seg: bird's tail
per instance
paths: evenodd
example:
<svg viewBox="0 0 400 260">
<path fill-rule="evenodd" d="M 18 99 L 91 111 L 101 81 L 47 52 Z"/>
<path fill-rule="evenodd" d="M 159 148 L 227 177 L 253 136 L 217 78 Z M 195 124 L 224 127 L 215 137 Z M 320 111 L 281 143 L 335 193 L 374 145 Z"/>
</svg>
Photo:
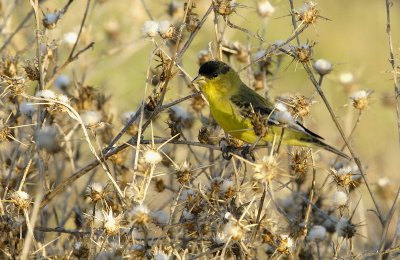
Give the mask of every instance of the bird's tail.
<svg viewBox="0 0 400 260">
<path fill-rule="evenodd" d="M 343 152 L 325 143 L 319 139 L 317 138 L 312 138 L 315 139 L 311 142 L 318 146 L 337 155 L 342 157 L 348 160 L 352 160 L 350 159 L 352 158 Z"/>
</svg>

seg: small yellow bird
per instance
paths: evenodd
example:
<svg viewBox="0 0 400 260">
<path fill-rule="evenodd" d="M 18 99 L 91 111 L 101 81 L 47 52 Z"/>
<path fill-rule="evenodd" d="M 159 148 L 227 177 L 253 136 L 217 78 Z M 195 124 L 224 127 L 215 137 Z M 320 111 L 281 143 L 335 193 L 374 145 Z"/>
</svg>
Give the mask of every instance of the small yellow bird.
<svg viewBox="0 0 400 260">
<path fill-rule="evenodd" d="M 274 140 L 274 139 L 288 145 L 301 146 L 305 146 L 309 147 L 314 146 L 320 147 L 347 159 L 351 159 L 348 155 L 323 142 L 323 138 L 307 129 L 299 122 L 289 115 L 288 111 L 281 111 L 274 107 L 274 104 L 264 98 L 256 92 L 245 85 L 241 80 L 238 74 L 229 66 L 223 62 L 219 61 L 209 61 L 201 65 L 199 70 L 199 74 L 194 81 L 199 84 L 202 92 L 209 103 L 211 113 L 216 122 L 223 128 L 225 132 L 242 141 L 252 144 L 265 144 Z M 260 115 L 265 116 L 267 126 L 265 135 L 257 135 L 255 131 L 255 125 L 251 118 L 255 115 Z"/>
</svg>

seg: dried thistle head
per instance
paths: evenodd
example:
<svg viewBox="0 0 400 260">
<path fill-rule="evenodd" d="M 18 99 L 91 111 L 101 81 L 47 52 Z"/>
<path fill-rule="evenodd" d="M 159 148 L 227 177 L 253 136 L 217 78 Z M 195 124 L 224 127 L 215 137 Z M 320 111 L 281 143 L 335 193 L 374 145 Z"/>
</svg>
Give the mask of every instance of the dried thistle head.
<svg viewBox="0 0 400 260">
<path fill-rule="evenodd" d="M 6 76 L 0 76 L 0 79 L 2 79 L 8 91 L 9 96 L 10 100 L 14 103 L 16 101 L 12 101 L 16 98 L 21 95 L 25 93 L 25 81 L 24 77 L 14 76 L 16 77 L 10 78 Z"/>
<path fill-rule="evenodd" d="M 142 204 L 141 204 L 132 208 L 132 210 L 128 212 L 128 217 L 134 225 L 135 224 L 142 225 L 146 225 L 150 223 L 152 218 L 151 219 L 150 213 L 151 213 L 147 206 Z"/>
<path fill-rule="evenodd" d="M 291 114 L 294 118 L 304 118 L 310 114 L 311 112 L 311 106 L 314 102 L 312 100 L 302 95 L 298 94 L 293 94 L 295 95 L 283 96 L 279 97 L 278 100 L 279 101 L 285 104 Z"/>
<path fill-rule="evenodd" d="M 3 142 L 7 141 L 10 138 L 11 134 L 11 130 L 8 125 L 1 123 L 0 128 L 0 143 Z"/>
<path fill-rule="evenodd" d="M 114 216 L 112 209 L 109 209 L 108 212 L 104 211 L 103 212 L 104 219 L 103 228 L 105 232 L 108 236 L 112 236 L 117 234 L 119 231 L 121 227 L 121 223 L 123 216 L 121 215 Z"/>
<path fill-rule="evenodd" d="M 18 190 L 19 191 L 12 192 L 10 195 L 10 199 L 18 208 L 23 209 L 27 209 L 29 206 L 31 202 L 31 198 L 27 192 L 22 191 Z"/>
<path fill-rule="evenodd" d="M 350 239 L 351 238 L 355 236 L 357 232 L 357 227 L 355 224 L 351 223 L 351 220 L 344 217 L 343 217 L 337 222 L 336 227 L 336 232 L 339 237 L 342 237 Z"/>
<path fill-rule="evenodd" d="M 224 217 L 224 218 L 228 220 L 228 222 L 224 225 L 223 229 L 223 233 L 225 237 L 230 238 L 233 240 L 240 241 L 244 237 L 246 230 L 243 224 L 243 223 L 235 218 L 230 212 L 227 212 Z"/>
<path fill-rule="evenodd" d="M 38 148 L 38 149 L 42 149 L 52 154 L 59 152 L 61 149 L 61 145 L 59 133 L 57 128 L 53 126 L 45 126 L 37 131 L 36 130 L 35 137 L 35 141 Z"/>
<path fill-rule="evenodd" d="M 80 238 L 80 236 L 77 241 L 73 244 L 73 255 L 77 257 L 79 259 L 83 258 L 87 258 L 89 255 L 89 253 L 91 245 L 90 238 L 84 237 Z"/>
<path fill-rule="evenodd" d="M 17 56 L 3 56 L 2 60 L 0 62 L 0 76 L 5 76 L 9 78 L 12 78 L 17 76 L 18 68 L 19 57 Z"/>
<path fill-rule="evenodd" d="M 307 174 L 309 168 L 308 161 L 311 155 L 311 153 L 310 149 L 297 149 L 295 150 L 289 154 L 290 158 L 290 167 L 291 171 L 296 183 L 299 185 L 303 184 L 306 178 L 306 174 Z"/>
<path fill-rule="evenodd" d="M 158 24 L 158 31 L 160 35 L 163 39 L 172 39 L 176 37 L 177 36 L 177 32 L 175 27 L 170 21 L 164 20 L 165 21 L 160 21 Z"/>
<path fill-rule="evenodd" d="M 356 178 L 361 175 L 360 174 L 356 168 L 349 166 L 343 166 L 338 169 L 335 169 L 331 168 L 331 174 L 333 178 L 337 185 L 344 188 L 350 190 L 353 186 L 353 188 L 357 186 L 358 180 L 360 178 Z"/>
<path fill-rule="evenodd" d="M 96 182 L 94 183 L 93 183 L 86 188 L 86 192 L 85 196 L 89 198 L 90 198 L 91 202 L 95 203 L 97 202 L 105 199 L 108 193 L 107 186 L 103 186 L 103 184 Z"/>
<path fill-rule="evenodd" d="M 62 12 L 58 11 L 53 11 L 55 12 L 45 14 L 42 20 L 43 25 L 46 29 L 50 29 L 50 30 L 55 28 L 62 15 Z"/>
<path fill-rule="evenodd" d="M 272 156 L 264 156 L 262 159 L 254 164 L 254 172 L 253 179 L 264 182 L 265 181 L 269 182 L 270 181 L 277 176 L 277 175 L 279 171 L 279 164 L 276 157 Z"/>
<path fill-rule="evenodd" d="M 217 0 L 213 1 L 215 11 L 220 15 L 224 16 L 228 16 L 232 14 L 235 10 L 236 6 L 235 0 Z"/>
<path fill-rule="evenodd" d="M 200 143 L 205 144 L 212 144 L 214 145 L 218 143 L 218 135 L 214 129 L 212 127 L 208 126 L 204 126 L 200 128 L 198 135 L 198 139 Z"/>
<path fill-rule="evenodd" d="M 302 63 L 306 63 L 312 61 L 313 57 L 313 48 L 315 45 L 315 43 L 307 43 L 300 46 L 290 46 L 291 52 L 292 53 L 291 55 L 298 61 Z"/>
<path fill-rule="evenodd" d="M 177 181 L 182 185 L 184 185 L 190 183 L 192 176 L 192 171 L 191 167 L 189 163 L 185 161 L 180 165 L 177 168 L 175 174 L 177 178 Z"/>
<path fill-rule="evenodd" d="M 372 93 L 372 91 L 370 90 L 361 90 L 353 93 L 350 97 L 350 98 L 352 101 L 352 103 L 353 107 L 361 111 L 367 108 L 368 108 L 370 101 L 370 97 Z"/>
<path fill-rule="evenodd" d="M 264 137 L 267 135 L 268 131 L 268 126 L 267 121 L 268 121 L 267 117 L 266 117 L 259 112 L 254 112 L 250 114 L 251 123 L 254 131 L 257 136 Z"/>
<path fill-rule="evenodd" d="M 320 16 L 319 15 L 319 11 L 316 6 L 318 5 L 310 0 L 309 2 L 306 2 L 298 11 L 294 11 L 297 16 L 300 22 L 306 25 L 310 25 L 315 24 L 317 20 Z"/>
</svg>

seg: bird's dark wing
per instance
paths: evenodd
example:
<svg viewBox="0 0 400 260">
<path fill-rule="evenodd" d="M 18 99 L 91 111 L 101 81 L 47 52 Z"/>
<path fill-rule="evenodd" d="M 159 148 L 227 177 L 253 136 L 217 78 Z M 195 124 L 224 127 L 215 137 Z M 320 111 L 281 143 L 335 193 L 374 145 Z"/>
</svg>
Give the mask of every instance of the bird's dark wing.
<svg viewBox="0 0 400 260">
<path fill-rule="evenodd" d="M 270 101 L 264 98 L 255 91 L 249 88 L 242 82 L 241 90 L 231 96 L 230 99 L 237 108 L 241 115 L 246 118 L 254 113 L 258 113 L 265 116 L 268 120 L 268 125 L 274 125 L 283 127 L 283 125 L 276 120 L 273 114 L 274 106 Z M 294 120 L 292 124 L 286 125 L 284 127 L 297 131 L 303 132 L 309 135 L 319 139 L 325 139 L 311 131 L 303 126 L 300 122 Z"/>
<path fill-rule="evenodd" d="M 253 113 L 259 113 L 267 117 L 270 117 L 274 108 L 272 104 L 265 99 L 256 92 L 243 84 L 240 91 L 232 95 L 230 99 L 234 105 L 236 105 L 242 116 L 247 117 Z M 276 123 L 270 122 L 274 125 Z"/>
</svg>

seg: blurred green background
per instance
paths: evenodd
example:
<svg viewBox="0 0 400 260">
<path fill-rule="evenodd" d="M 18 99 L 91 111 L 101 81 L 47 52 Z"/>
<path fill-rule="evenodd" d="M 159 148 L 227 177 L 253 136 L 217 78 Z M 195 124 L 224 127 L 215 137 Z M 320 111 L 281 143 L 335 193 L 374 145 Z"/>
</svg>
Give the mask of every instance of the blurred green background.
<svg viewBox="0 0 400 260">
<path fill-rule="evenodd" d="M 385 1 L 348 0 L 324 1 L 316 1 L 321 16 L 330 20 L 322 18 L 313 26 L 300 36 L 302 43 L 316 42 L 314 57 L 327 59 L 334 64 L 334 70 L 325 80 L 322 86 L 337 113 L 344 128 L 349 132 L 357 117 L 357 111 L 351 107 L 349 96 L 344 90 L 339 81 L 339 75 L 344 72 L 352 72 L 355 76 L 356 84 L 355 89 L 373 90 L 370 107 L 364 112 L 353 139 L 353 144 L 366 167 L 370 179 L 375 180 L 384 176 L 398 179 L 397 174 L 400 156 L 395 107 L 386 105 L 381 101 L 384 94 L 393 97 L 393 80 L 390 72 L 388 40 L 386 32 L 386 16 Z M 113 97 L 113 110 L 117 119 L 122 112 L 136 109 L 144 94 L 145 79 L 150 55 L 154 47 L 151 41 L 143 37 L 141 30 L 143 23 L 150 19 L 141 0 L 104 0 L 93 2 L 79 48 L 95 40 L 94 50 L 86 53 L 72 66 L 64 72 L 80 81 L 84 75 L 86 84 L 102 88 Z M 236 1 L 239 5 L 235 13 L 230 16 L 231 22 L 255 33 L 266 29 L 264 48 L 278 40 L 285 40 L 294 32 L 291 22 L 289 1 L 270 0 L 276 12 L 269 18 L 260 18 L 256 12 L 257 1 Z M 270 93 L 273 98 L 284 93 L 299 93 L 309 97 L 314 93 L 314 89 L 301 65 L 297 65 L 287 56 Z M 60 43 L 59 50 L 62 61 L 69 52 L 70 46 L 61 42 L 65 33 L 78 31 L 86 1 L 75 1 L 54 30 L 46 31 L 46 37 Z M 312 117 L 306 121 L 309 127 L 326 138 L 328 142 L 337 146 L 341 146 L 340 138 L 324 105 L 317 96 L 318 103 L 312 107 Z M 192 76 L 196 76 L 198 68 L 197 57 L 199 51 L 207 48 L 209 42 L 215 42 L 212 14 L 208 20 L 183 58 L 183 67 Z M 155 20 L 179 21 L 181 16 L 174 18 L 166 13 L 171 1 L 161 0 L 144 0 Z M 394 47 L 397 63 L 399 58 L 400 22 L 400 2 L 394 1 L 392 9 L 392 30 Z M 33 20 L 23 30 L 26 39 L 16 37 L 14 48 L 20 50 L 33 43 Z M 14 16 L 7 30 L 12 31 L 30 9 L 29 0 L 17 5 L 18 16 Z M 240 41 L 247 45 L 247 35 L 240 31 L 228 27 L 224 39 L 228 41 Z M 60 9 L 66 1 L 47 1 L 41 6 L 44 13 Z M 198 1 L 196 10 L 201 19 L 209 5 L 209 1 Z M 188 94 L 171 91 L 167 97 L 167 101 Z M 305 2 L 294 0 L 295 8 L 300 8 Z M 27 59 L 35 53 L 23 53 L 23 58 Z M 254 46 L 259 45 L 256 39 L 250 39 Z M 161 38 L 156 36 L 156 41 L 161 42 Z M 4 1 L 3 8 L 8 4 Z"/>
</svg>

